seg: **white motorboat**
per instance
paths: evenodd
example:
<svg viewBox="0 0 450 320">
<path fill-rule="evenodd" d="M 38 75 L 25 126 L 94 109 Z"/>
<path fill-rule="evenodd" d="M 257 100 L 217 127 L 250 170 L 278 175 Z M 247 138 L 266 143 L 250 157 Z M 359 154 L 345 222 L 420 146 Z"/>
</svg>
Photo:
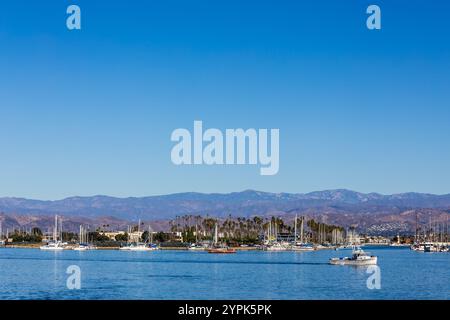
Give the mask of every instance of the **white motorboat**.
<svg viewBox="0 0 450 320">
<path fill-rule="evenodd" d="M 232 254 L 237 252 L 237 250 L 233 248 L 230 248 L 226 246 L 221 246 L 217 247 L 213 247 L 208 249 L 207 250 L 208 253 L 217 254 Z"/>
<path fill-rule="evenodd" d="M 424 251 L 424 247 L 425 248 L 423 244 L 419 243 L 417 243 L 413 244 L 410 248 L 412 249 L 410 250 L 419 251 Z"/>
<path fill-rule="evenodd" d="M 154 250 L 145 244 L 137 243 L 138 244 L 133 244 L 129 246 L 129 250 L 132 251 L 150 251 Z"/>
<path fill-rule="evenodd" d="M 436 246 L 432 243 L 425 243 L 424 246 L 424 252 L 436 252 L 437 250 Z"/>
<path fill-rule="evenodd" d="M 351 257 L 337 258 L 333 258 L 329 260 L 329 263 L 333 265 L 352 265 L 357 266 L 376 265 L 377 263 L 377 257 L 375 256 L 371 256 L 360 248 L 356 248 L 358 249 L 353 250 L 353 253 Z"/>
<path fill-rule="evenodd" d="M 307 244 L 298 244 L 296 243 L 290 247 L 290 250 L 295 251 L 313 251 L 316 249 L 312 246 Z"/>
<path fill-rule="evenodd" d="M 437 252 L 438 250 L 438 245 L 437 247 L 434 243 L 428 242 L 424 242 L 422 243 L 415 243 L 415 244 L 411 246 L 411 249 L 415 251 L 426 252 Z"/>
</svg>

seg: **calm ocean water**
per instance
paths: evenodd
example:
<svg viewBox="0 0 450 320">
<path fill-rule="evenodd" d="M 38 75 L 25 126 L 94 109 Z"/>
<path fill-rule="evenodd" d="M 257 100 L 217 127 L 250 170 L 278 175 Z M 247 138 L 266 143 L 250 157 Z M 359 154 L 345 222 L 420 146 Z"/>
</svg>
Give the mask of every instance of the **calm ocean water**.
<svg viewBox="0 0 450 320">
<path fill-rule="evenodd" d="M 32 249 L 4 249 L 0 250 L 0 299 L 450 299 L 450 253 L 418 253 L 405 248 L 368 248 L 364 249 L 378 256 L 381 273 L 381 290 L 369 290 L 366 284 L 367 278 L 366 267 L 332 266 L 327 264 L 329 257 L 350 255 L 350 250 L 306 252 L 240 252 L 230 255 L 215 255 L 202 252 L 170 251 L 147 252 L 95 251 L 79 252 L 75 251 L 49 252 Z M 66 268 L 75 264 L 81 268 L 81 290 L 68 290 Z"/>
</svg>

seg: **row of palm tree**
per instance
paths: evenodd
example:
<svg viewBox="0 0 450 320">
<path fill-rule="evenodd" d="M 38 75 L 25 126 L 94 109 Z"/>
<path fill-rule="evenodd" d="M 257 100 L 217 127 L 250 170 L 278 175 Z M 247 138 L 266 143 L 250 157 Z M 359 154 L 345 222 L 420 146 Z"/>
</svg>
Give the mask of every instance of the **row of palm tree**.
<svg viewBox="0 0 450 320">
<path fill-rule="evenodd" d="M 279 234 L 284 233 L 293 234 L 295 227 L 294 222 L 286 223 L 282 217 L 262 217 L 258 216 L 248 217 L 234 217 L 230 215 L 222 219 L 214 218 L 208 215 L 204 216 L 198 215 L 186 215 L 182 216 L 178 216 L 170 222 L 170 228 L 172 232 L 181 232 L 184 242 L 195 242 L 203 240 L 209 240 L 213 238 L 216 224 L 218 225 L 218 230 L 221 235 L 221 239 L 228 242 L 232 241 L 243 243 L 255 243 L 264 238 L 264 235 L 268 232 L 269 228 L 275 229 Z M 345 231 L 343 227 L 317 222 L 313 219 L 307 220 L 306 217 L 300 217 L 297 221 L 297 228 L 300 228 L 302 219 L 304 223 L 304 231 L 305 239 L 315 242 L 325 242 L 332 238 L 333 230 Z"/>
</svg>

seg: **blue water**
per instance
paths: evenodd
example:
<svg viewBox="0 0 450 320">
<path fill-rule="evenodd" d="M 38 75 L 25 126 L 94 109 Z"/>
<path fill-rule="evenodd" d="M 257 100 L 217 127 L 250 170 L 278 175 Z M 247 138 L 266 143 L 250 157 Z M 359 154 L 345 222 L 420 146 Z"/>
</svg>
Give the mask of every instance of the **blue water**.
<svg viewBox="0 0 450 320">
<path fill-rule="evenodd" d="M 378 256 L 381 275 L 381 289 L 368 289 L 366 283 L 370 274 L 366 273 L 367 267 L 335 266 L 327 264 L 329 257 L 350 255 L 351 251 L 281 252 L 240 252 L 229 255 L 215 255 L 202 252 L 172 251 L 144 252 L 106 251 L 102 250 L 81 252 L 73 251 L 49 252 L 32 249 L 0 249 L 0 299 L 450 299 L 450 253 L 418 253 L 405 248 L 371 248 L 369 252 Z M 81 270 L 81 290 L 68 290 L 66 268 L 76 264 Z"/>
</svg>

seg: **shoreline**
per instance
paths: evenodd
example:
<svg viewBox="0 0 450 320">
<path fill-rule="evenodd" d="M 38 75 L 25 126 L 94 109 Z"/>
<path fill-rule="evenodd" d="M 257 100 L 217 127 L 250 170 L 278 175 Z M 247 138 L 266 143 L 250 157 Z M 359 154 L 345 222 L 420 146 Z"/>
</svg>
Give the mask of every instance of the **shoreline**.
<svg viewBox="0 0 450 320">
<path fill-rule="evenodd" d="M 0 246 L 0 249 L 12 248 L 15 249 L 39 249 L 42 244 L 26 244 L 22 245 L 8 245 Z M 159 250 L 176 251 L 189 251 L 187 247 L 160 247 Z M 233 247 L 233 249 L 241 251 L 254 251 L 258 250 L 258 248 L 252 247 Z M 97 247 L 96 250 L 118 250 L 121 248 L 118 246 L 116 247 Z M 74 247 L 69 247 L 63 250 L 64 251 L 69 251 L 73 250 Z"/>
</svg>

